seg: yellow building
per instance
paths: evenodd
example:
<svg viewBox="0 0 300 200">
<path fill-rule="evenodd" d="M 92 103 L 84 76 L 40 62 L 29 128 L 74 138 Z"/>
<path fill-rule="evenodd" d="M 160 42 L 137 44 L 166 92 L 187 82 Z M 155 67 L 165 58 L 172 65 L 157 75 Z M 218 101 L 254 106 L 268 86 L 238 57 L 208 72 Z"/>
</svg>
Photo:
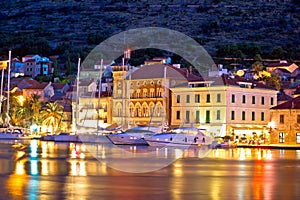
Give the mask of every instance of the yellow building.
<svg viewBox="0 0 300 200">
<path fill-rule="evenodd" d="M 273 144 L 280 144 L 299 145 L 300 143 L 300 97 L 296 97 L 291 100 L 288 101 L 276 106 L 271 108 L 270 110 L 271 114 L 271 122 L 269 127 L 270 129 L 271 134 L 271 138 L 270 143 Z"/>
<path fill-rule="evenodd" d="M 270 119 L 270 115 L 269 108 L 276 105 L 276 91 L 260 83 L 253 83 L 237 76 L 231 76 L 223 74 L 221 77 L 207 77 L 205 80 L 197 82 L 189 82 L 188 88 L 172 88 L 172 124 L 175 125 L 187 126 L 192 124 L 196 127 L 206 129 L 207 133 L 213 136 L 235 135 L 240 137 L 244 135 L 251 137 L 255 133 L 259 135 L 267 132 L 266 128 Z"/>
<path fill-rule="evenodd" d="M 131 127 L 137 125 L 154 125 L 162 126 L 171 124 L 171 98 L 172 88 L 177 87 L 188 87 L 188 80 L 196 79 L 200 80 L 200 78 L 194 75 L 187 73 L 185 69 L 180 69 L 169 65 L 159 64 L 153 64 L 145 65 L 138 69 L 133 71 L 128 71 L 127 75 L 125 70 L 117 72 L 114 72 L 114 84 L 113 107 L 112 121 L 124 127 Z"/>
</svg>

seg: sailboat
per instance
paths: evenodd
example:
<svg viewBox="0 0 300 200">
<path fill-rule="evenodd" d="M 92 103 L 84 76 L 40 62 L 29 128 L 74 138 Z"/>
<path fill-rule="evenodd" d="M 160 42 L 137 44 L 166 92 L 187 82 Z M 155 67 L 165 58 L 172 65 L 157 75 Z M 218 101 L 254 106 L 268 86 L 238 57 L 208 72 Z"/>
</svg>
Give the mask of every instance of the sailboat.
<svg viewBox="0 0 300 200">
<path fill-rule="evenodd" d="M 22 128 L 16 127 L 11 126 L 9 122 L 9 115 L 8 115 L 10 107 L 10 78 L 11 60 L 11 51 L 9 51 L 8 69 L 7 92 L 7 97 L 6 102 L 7 100 L 6 121 L 5 119 L 6 125 L 8 127 L 0 129 L 0 139 L 31 139 L 31 137 L 29 136 L 24 136 L 26 135 L 22 132 Z M 3 87 L 4 68 L 4 66 L 2 70 L 1 85 L 1 90 L 0 95 L 1 100 L 0 105 L 0 113 L 2 113 Z"/>
<path fill-rule="evenodd" d="M 79 81 L 80 65 L 80 61 L 79 59 L 77 75 L 76 96 L 75 121 L 76 129 L 76 133 L 78 134 L 80 142 L 95 143 L 110 143 L 110 142 L 106 136 L 104 135 L 111 132 L 115 130 L 113 129 L 106 129 L 99 126 L 99 116 L 97 116 L 97 122 L 96 127 L 89 127 L 85 126 L 85 119 L 83 119 L 83 122 L 79 124 L 78 120 L 79 118 L 79 107 L 78 109 L 79 101 Z M 101 59 L 101 63 L 100 67 L 99 76 L 97 77 L 98 81 L 98 105 L 97 110 L 99 115 L 100 104 L 101 90 L 101 82 L 103 70 L 103 59 Z M 92 99 L 95 95 L 97 91 L 93 91 L 91 97 Z"/>
</svg>

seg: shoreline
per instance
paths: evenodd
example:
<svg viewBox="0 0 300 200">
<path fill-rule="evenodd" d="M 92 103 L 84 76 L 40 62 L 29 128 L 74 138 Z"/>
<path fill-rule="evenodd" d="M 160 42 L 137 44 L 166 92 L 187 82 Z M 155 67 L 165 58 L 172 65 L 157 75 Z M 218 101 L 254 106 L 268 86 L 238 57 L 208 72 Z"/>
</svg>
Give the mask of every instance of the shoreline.
<svg viewBox="0 0 300 200">
<path fill-rule="evenodd" d="M 300 145 L 280 145 L 276 144 L 264 145 L 249 145 L 241 144 L 239 145 L 238 143 L 237 148 L 253 148 L 270 149 L 287 149 L 296 150 L 300 150 Z"/>
</svg>

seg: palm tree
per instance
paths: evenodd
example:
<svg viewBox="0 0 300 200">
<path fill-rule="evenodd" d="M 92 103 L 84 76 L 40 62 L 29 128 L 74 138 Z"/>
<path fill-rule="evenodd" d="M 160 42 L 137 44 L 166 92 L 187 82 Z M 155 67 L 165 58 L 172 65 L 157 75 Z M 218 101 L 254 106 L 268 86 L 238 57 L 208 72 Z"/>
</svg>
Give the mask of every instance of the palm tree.
<svg viewBox="0 0 300 200">
<path fill-rule="evenodd" d="M 42 123 L 47 126 L 51 126 L 52 128 L 52 133 L 50 134 L 54 134 L 55 132 L 55 130 L 62 116 L 63 112 L 63 106 L 59 104 L 56 102 L 50 103 L 52 102 L 48 102 L 44 108 L 42 109 L 41 114 L 41 118 L 43 121 Z"/>
<path fill-rule="evenodd" d="M 29 102 L 31 106 L 32 112 L 33 110 L 33 115 L 34 123 L 38 123 L 39 121 L 39 112 L 42 106 L 42 101 L 39 100 L 41 96 L 37 94 L 32 94 L 30 99 Z"/>
</svg>

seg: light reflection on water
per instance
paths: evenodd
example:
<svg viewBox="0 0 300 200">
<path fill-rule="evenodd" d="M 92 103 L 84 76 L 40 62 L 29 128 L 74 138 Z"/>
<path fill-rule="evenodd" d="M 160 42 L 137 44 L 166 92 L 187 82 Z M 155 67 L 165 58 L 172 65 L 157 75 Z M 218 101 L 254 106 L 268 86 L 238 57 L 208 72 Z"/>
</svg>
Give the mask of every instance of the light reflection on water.
<svg viewBox="0 0 300 200">
<path fill-rule="evenodd" d="M 214 149 L 205 157 L 196 149 L 180 149 L 166 148 L 162 152 L 157 148 L 130 146 L 121 147 L 130 153 L 137 154 L 150 150 L 161 160 L 172 155 L 179 160 L 166 167 L 149 173 L 137 174 L 125 173 L 112 169 L 108 163 L 99 161 L 92 156 L 96 155 L 99 160 L 105 161 L 112 156 L 123 158 L 127 153 L 117 153 L 106 145 L 102 144 L 82 144 L 45 142 L 32 140 L 24 143 L 27 147 L 6 142 L 0 141 L 0 182 L 5 190 L 4 199 L 78 199 L 125 199 L 140 199 L 146 197 L 150 199 L 270 199 L 276 198 L 285 199 L 299 197 L 300 181 L 296 178 L 300 171 L 299 150 L 279 150 L 240 148 L 230 149 Z M 88 151 L 93 149 L 93 153 Z"/>
</svg>

